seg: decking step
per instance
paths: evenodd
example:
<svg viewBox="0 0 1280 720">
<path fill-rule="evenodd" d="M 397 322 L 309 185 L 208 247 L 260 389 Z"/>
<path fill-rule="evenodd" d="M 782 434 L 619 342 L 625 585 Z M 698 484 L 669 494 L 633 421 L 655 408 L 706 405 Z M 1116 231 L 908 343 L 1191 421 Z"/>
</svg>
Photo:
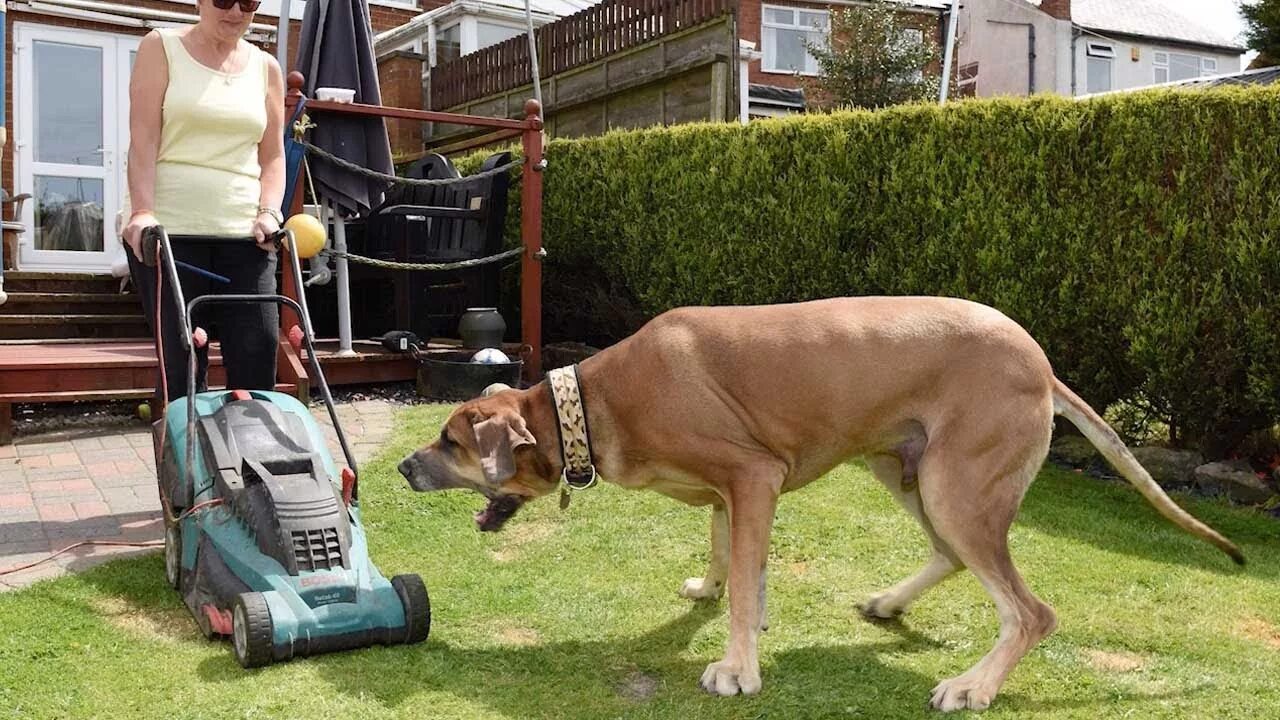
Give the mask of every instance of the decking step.
<svg viewBox="0 0 1280 720">
<path fill-rule="evenodd" d="M 122 314 L 118 313 L 48 315 L 24 313 L 0 313 L 0 340 L 35 340 L 66 338 L 134 338 L 150 334 L 144 317 L 140 314 Z"/>
<path fill-rule="evenodd" d="M 63 371 L 89 368 L 101 371 L 118 368 L 153 368 L 157 365 L 153 340 L 133 340 L 129 341 L 78 343 L 60 343 L 0 344 L 0 371 Z M 212 368 L 222 364 L 219 342 L 210 343 L 209 362 Z M 9 388 L 0 382 L 0 392 Z"/>
<path fill-rule="evenodd" d="M 18 325 L 35 324 L 63 324 L 86 323 L 135 323 L 146 320 L 140 315 L 128 314 L 75 314 L 53 315 L 17 313 L 0 313 L 0 324 Z"/>
<path fill-rule="evenodd" d="M 106 292 L 119 293 L 120 279 L 109 274 L 95 273 L 74 273 L 27 271 L 10 271 L 3 272 L 4 290 L 10 293 L 19 292 Z"/>
<path fill-rule="evenodd" d="M 155 387 L 141 388 L 99 390 L 0 394 L 0 403 L 47 403 L 141 399 L 150 398 L 155 395 Z M 297 385 L 289 383 L 277 383 L 274 389 L 279 392 L 292 393 L 296 391 Z M 219 385 L 208 388 L 212 390 L 224 390 L 224 386 Z"/>
<path fill-rule="evenodd" d="M 142 317 L 143 310 L 138 296 L 130 294 L 69 292 L 9 292 L 7 301 L 0 309 L 0 315 L 51 315 L 64 316 L 70 314 L 121 314 L 125 312 L 134 312 L 138 317 Z"/>
</svg>

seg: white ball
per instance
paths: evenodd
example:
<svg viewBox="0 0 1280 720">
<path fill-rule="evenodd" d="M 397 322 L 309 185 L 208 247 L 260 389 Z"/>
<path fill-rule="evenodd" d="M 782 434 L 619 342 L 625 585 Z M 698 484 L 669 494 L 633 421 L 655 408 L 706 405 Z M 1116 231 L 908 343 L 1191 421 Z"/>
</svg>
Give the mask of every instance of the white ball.
<svg viewBox="0 0 1280 720">
<path fill-rule="evenodd" d="M 504 364 L 510 362 L 508 356 L 498 349 L 494 348 L 486 348 L 478 351 L 471 357 L 471 362 L 483 364 Z"/>
</svg>

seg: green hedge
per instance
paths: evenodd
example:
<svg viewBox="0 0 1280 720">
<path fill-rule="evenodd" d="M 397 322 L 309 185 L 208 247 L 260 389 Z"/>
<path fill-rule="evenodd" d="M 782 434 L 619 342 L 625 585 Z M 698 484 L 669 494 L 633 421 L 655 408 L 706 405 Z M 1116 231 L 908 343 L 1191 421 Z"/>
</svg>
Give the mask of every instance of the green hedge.
<svg viewBox="0 0 1280 720">
<path fill-rule="evenodd" d="M 966 297 L 993 305 L 1024 325 L 1043 344 L 1059 375 L 1098 407 L 1123 398 L 1143 397 L 1189 439 L 1220 453 L 1251 429 L 1272 425 L 1280 408 L 1280 353 L 1276 333 L 1280 300 L 1280 89 L 1145 93 L 1079 102 L 1062 99 L 996 100 L 807 116 L 750 123 L 689 125 L 549 143 L 543 234 L 547 249 L 546 338 L 606 342 L 628 333 L 647 317 L 680 305 L 774 303 L 840 295 L 922 294 Z"/>
</svg>

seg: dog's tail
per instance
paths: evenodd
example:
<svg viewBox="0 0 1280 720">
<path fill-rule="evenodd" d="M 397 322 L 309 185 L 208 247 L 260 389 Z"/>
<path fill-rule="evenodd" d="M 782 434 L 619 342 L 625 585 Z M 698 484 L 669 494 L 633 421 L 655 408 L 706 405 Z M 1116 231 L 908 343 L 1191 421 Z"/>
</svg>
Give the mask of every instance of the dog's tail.
<svg viewBox="0 0 1280 720">
<path fill-rule="evenodd" d="M 1238 547 L 1219 533 L 1190 515 L 1172 500 L 1141 465 L 1110 426 L 1069 388 L 1055 378 L 1053 398 L 1055 414 L 1065 417 L 1082 432 L 1085 436 L 1122 475 L 1165 517 L 1178 526 L 1216 546 L 1228 555 L 1238 564 L 1243 565 L 1245 560 Z"/>
</svg>

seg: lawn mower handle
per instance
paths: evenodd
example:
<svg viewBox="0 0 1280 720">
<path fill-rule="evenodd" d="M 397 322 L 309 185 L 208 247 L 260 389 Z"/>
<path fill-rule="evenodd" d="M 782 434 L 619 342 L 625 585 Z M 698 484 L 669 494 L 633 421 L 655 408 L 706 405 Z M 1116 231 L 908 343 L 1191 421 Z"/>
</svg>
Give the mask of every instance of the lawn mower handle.
<svg viewBox="0 0 1280 720">
<path fill-rule="evenodd" d="M 143 228 L 143 247 L 159 248 L 160 262 L 164 267 L 184 331 L 182 338 L 183 346 L 188 352 L 187 390 L 188 398 L 188 424 L 186 448 L 186 465 L 188 473 L 194 473 L 195 404 L 192 399 L 196 389 L 196 348 L 193 342 L 190 318 L 196 307 L 209 303 L 265 303 L 282 304 L 294 310 L 300 319 L 310 364 L 318 381 L 318 385 L 349 468 L 358 479 L 358 468 L 340 423 L 327 382 L 314 347 L 314 336 L 307 307 L 300 264 L 296 252 L 288 252 L 292 273 L 299 292 L 299 301 L 280 294 L 232 294 L 199 296 L 185 303 L 169 238 L 161 225 Z M 287 229 L 282 229 L 268 237 L 279 245 L 283 243 L 289 248 L 293 248 L 293 233 Z M 157 257 L 154 251 L 150 253 L 144 252 L 144 257 Z M 352 497 L 356 497 L 356 487 L 353 482 Z M 237 238 L 237 242 L 250 241 Z"/>
</svg>

